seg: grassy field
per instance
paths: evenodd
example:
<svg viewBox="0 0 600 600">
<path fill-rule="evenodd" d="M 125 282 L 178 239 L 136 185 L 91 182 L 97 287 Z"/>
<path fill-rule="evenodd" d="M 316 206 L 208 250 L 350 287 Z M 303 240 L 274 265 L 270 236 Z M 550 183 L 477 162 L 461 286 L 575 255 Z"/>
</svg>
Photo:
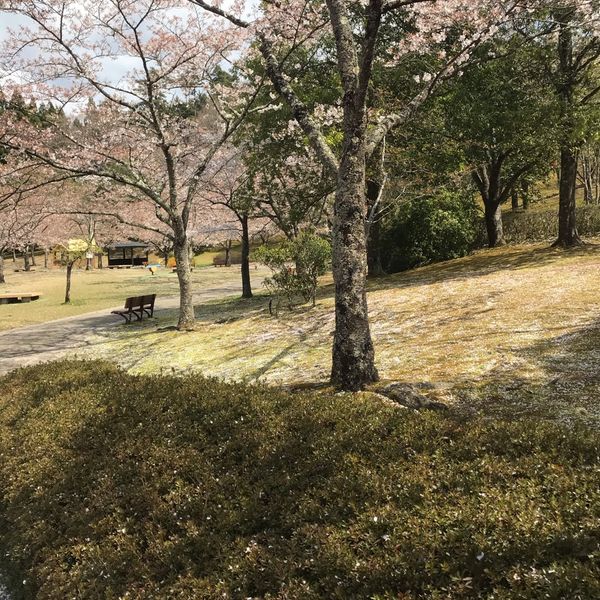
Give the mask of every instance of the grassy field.
<svg viewBox="0 0 600 600">
<path fill-rule="evenodd" d="M 122 305 L 127 296 L 155 293 L 162 297 L 178 296 L 178 286 L 177 275 L 170 269 L 160 268 L 154 276 L 146 269 L 107 269 L 88 271 L 82 270 L 74 271 L 71 294 L 72 302 L 68 305 L 63 304 L 65 289 L 65 270 L 37 270 L 30 273 L 6 271 L 7 284 L 0 285 L 0 293 L 25 292 L 38 292 L 43 296 L 35 303 L 0 305 L 0 331 L 105 309 Z M 239 266 L 228 268 L 216 268 L 210 267 L 198 269 L 192 273 L 192 280 L 195 286 L 201 287 L 223 281 L 237 281 L 240 277 Z"/>
<path fill-rule="evenodd" d="M 497 412 L 517 416 L 523 411 L 564 419 L 600 422 L 600 381 L 598 366 L 600 362 L 600 245 L 596 243 L 566 253 L 541 244 L 484 250 L 466 258 L 430 266 L 374 281 L 370 286 L 369 299 L 377 362 L 383 381 L 403 381 L 427 388 L 427 393 L 444 402 L 470 411 Z M 332 286 L 325 281 L 316 309 L 283 310 L 278 319 L 269 316 L 266 298 L 259 296 L 249 303 L 229 300 L 198 306 L 199 331 L 183 334 L 167 329 L 177 318 L 174 312 L 156 321 L 117 329 L 93 346 L 89 356 L 115 359 L 135 373 L 155 373 L 165 369 L 181 372 L 197 371 L 226 379 L 287 385 L 326 383 L 330 367 L 330 350 L 334 325 Z M 143 338 L 144 344 L 132 343 Z"/>
</svg>

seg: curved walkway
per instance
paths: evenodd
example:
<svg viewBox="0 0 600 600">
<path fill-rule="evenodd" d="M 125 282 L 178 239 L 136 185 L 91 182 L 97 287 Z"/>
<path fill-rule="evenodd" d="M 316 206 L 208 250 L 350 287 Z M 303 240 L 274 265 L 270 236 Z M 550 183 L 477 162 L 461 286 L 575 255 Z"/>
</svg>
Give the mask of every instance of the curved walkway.
<svg viewBox="0 0 600 600">
<path fill-rule="evenodd" d="M 0 333 L 0 376 L 16 368 L 58 359 L 88 346 L 94 338 L 108 328 L 123 324 L 123 318 L 110 314 L 111 310 L 123 308 L 122 305 L 99 311 L 10 330 Z M 194 295 L 195 305 L 208 301 L 242 293 L 239 282 L 224 282 L 197 291 Z M 155 312 L 159 314 L 164 310 L 176 308 L 179 302 L 179 297 L 157 297 Z"/>
</svg>

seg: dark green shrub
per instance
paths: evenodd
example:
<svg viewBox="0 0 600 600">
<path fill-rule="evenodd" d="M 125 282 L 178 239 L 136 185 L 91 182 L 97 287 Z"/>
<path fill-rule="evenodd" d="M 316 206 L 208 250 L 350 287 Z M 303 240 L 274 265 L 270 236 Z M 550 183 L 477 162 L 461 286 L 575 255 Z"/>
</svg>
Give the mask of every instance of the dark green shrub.
<svg viewBox="0 0 600 600">
<path fill-rule="evenodd" d="M 447 260 L 464 256 L 473 248 L 478 233 L 479 221 L 479 213 L 473 200 L 458 193 L 443 190 L 435 195 L 422 197 L 400 205 L 393 215 L 385 221 L 383 229 L 384 248 L 383 255 L 388 257 L 387 270 L 393 272 L 404 270 L 435 261 Z"/>
<path fill-rule="evenodd" d="M 0 380 L 0 556 L 16 599 L 170 599 L 275 598 L 291 600 L 320 599 L 591 599 L 600 597 L 600 433 L 528 420 L 507 423 L 471 419 L 463 423 L 444 415 L 404 411 L 361 395 L 291 394 L 263 387 L 245 387 L 197 377 L 133 377 L 103 363 L 60 362 L 17 371 Z"/>
<path fill-rule="evenodd" d="M 329 241 L 310 232 L 302 232 L 298 237 L 292 240 L 287 240 L 275 246 L 261 246 L 253 253 L 253 259 L 268 266 L 274 274 L 269 278 L 265 279 L 264 285 L 275 298 L 277 307 L 281 299 L 285 299 L 290 308 L 301 299 L 304 303 L 311 301 L 314 307 L 316 300 L 316 295 L 318 284 L 318 278 L 326 273 L 331 263 L 331 247 Z"/>
</svg>

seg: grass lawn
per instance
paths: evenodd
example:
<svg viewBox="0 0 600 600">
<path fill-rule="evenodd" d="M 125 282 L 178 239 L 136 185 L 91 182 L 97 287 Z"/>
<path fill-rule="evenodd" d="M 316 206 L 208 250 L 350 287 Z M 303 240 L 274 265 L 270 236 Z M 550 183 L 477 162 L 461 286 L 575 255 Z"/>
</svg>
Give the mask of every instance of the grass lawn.
<svg viewBox="0 0 600 600">
<path fill-rule="evenodd" d="M 8 269 L 6 275 L 7 283 L 0 286 L 0 293 L 19 292 L 40 292 L 43 298 L 33 303 L 0 305 L 0 331 L 123 305 L 125 297 L 154 293 L 162 297 L 177 296 L 179 292 L 178 288 L 177 275 L 170 269 L 160 268 L 154 277 L 147 269 L 136 269 L 107 269 L 88 271 L 83 270 L 73 271 L 71 296 L 72 302 L 68 305 L 63 304 L 66 279 L 65 270 L 57 270 L 14 273 Z M 239 266 L 228 268 L 203 268 L 195 270 L 191 275 L 194 285 L 198 287 L 224 282 L 237 282 L 240 278 Z M 264 269 L 250 274 L 264 275 Z"/>
<path fill-rule="evenodd" d="M 429 388 L 427 393 L 448 404 L 486 413 L 502 412 L 517 417 L 524 411 L 560 419 L 592 421 L 600 425 L 600 349 L 600 245 L 596 243 L 566 253 L 540 244 L 484 250 L 466 258 L 434 265 L 371 282 L 369 295 L 372 329 L 379 368 L 383 381 L 402 381 Z M 268 314 L 266 297 L 258 297 L 249 303 L 230 300 L 197 306 L 197 315 L 201 325 L 197 331 L 183 334 L 165 329 L 175 321 L 175 312 L 153 323 L 147 322 L 109 332 L 86 356 L 114 359 L 136 373 L 156 373 L 165 368 L 185 373 L 195 371 L 232 380 L 278 384 L 309 384 L 327 381 L 334 322 L 332 288 L 326 281 L 315 309 L 304 308 L 291 312 L 283 310 L 277 320 Z"/>
</svg>

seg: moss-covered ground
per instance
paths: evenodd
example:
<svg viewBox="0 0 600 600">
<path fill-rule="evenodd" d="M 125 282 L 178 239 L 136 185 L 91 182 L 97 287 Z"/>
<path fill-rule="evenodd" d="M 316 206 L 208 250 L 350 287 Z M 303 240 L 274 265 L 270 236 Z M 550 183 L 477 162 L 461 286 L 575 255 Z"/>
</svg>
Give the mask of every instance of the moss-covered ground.
<svg viewBox="0 0 600 600">
<path fill-rule="evenodd" d="M 582 427 L 568 428 L 531 417 L 512 421 L 403 410 L 373 397 L 312 392 L 288 393 L 271 387 L 224 383 L 198 376 L 131 376 L 106 363 L 65 361 L 18 370 L 0 379 L 0 562 L 14 600 L 150 600 L 330 600 L 592 600 L 600 597 L 600 431 Z"/>
</svg>

